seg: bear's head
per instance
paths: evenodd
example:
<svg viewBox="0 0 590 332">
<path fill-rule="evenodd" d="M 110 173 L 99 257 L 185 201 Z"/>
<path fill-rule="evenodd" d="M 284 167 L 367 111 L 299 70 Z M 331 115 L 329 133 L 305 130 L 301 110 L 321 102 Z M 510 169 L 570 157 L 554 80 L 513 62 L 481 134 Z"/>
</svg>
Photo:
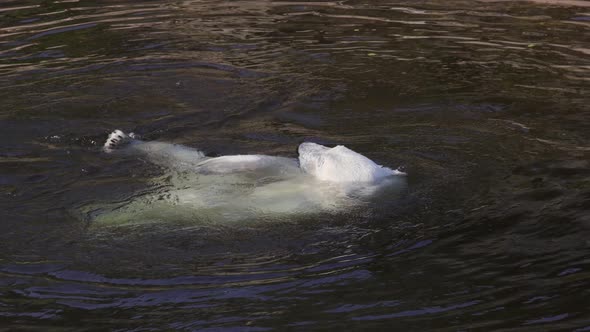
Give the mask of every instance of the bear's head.
<svg viewBox="0 0 590 332">
<path fill-rule="evenodd" d="M 317 179 L 325 181 L 347 183 L 356 182 L 375 183 L 385 177 L 403 173 L 378 165 L 368 158 L 341 145 L 331 148 L 326 147 L 315 143 L 305 142 L 298 147 L 300 167 L 303 171 L 316 177 Z"/>
</svg>

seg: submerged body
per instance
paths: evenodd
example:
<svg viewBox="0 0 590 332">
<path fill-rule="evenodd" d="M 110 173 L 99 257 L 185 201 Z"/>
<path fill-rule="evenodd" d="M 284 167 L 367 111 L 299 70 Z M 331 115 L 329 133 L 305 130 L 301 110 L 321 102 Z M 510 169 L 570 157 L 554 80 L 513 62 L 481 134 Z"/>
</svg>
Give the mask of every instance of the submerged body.
<svg viewBox="0 0 590 332">
<path fill-rule="evenodd" d="M 166 169 L 166 176 L 156 183 L 166 189 L 136 197 L 121 205 L 111 208 L 94 210 L 92 218 L 96 220 L 124 223 L 166 218 L 197 219 L 211 221 L 271 217 L 280 214 L 301 214 L 342 211 L 366 202 L 374 194 L 384 188 L 394 188 L 397 193 L 403 186 L 403 177 L 396 176 L 404 173 L 378 165 L 369 159 L 343 146 L 332 148 L 313 143 L 302 143 L 299 147 L 299 159 L 261 155 L 234 155 L 209 158 L 197 149 L 169 143 L 142 141 L 116 130 L 109 137 L 103 149 L 107 152 L 138 154 Z"/>
</svg>

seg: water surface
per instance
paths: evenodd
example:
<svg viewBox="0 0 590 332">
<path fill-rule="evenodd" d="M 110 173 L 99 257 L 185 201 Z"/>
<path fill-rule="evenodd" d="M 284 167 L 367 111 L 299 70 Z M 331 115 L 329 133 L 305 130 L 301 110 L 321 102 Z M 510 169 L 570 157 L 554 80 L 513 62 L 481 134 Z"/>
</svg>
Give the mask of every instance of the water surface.
<svg viewBox="0 0 590 332">
<path fill-rule="evenodd" d="M 202 330 L 300 330 L 331 329 L 584 331 L 590 329 L 589 301 L 590 235 L 590 97 L 590 4 L 585 1 L 346 1 L 332 2 L 260 1 L 18 1 L 0 3 L 0 212 L 0 326 L 8 330 Z M 126 202 L 161 189 L 153 184 L 165 172 L 140 158 L 108 156 L 100 148 L 110 130 L 134 131 L 146 139 L 183 144 L 204 150 L 209 156 L 250 153 L 296 157 L 296 145 L 306 140 L 329 145 L 342 144 L 390 168 L 402 167 L 409 175 L 403 195 L 382 195 L 363 208 L 345 212 L 283 218 L 254 218 L 238 223 L 222 223 L 195 215 L 194 220 L 172 215 L 126 226 L 97 224 L 79 212 L 91 204 Z"/>
</svg>

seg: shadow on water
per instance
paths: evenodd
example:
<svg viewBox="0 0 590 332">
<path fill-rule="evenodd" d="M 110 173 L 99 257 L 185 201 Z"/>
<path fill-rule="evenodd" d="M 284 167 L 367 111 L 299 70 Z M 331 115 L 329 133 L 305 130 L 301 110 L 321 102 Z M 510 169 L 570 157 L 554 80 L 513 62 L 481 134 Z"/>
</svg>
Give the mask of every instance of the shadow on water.
<svg viewBox="0 0 590 332">
<path fill-rule="evenodd" d="M 0 326 L 12 330 L 172 329 L 185 330 L 350 329 L 588 331 L 589 165 L 590 111 L 588 104 L 590 14 L 585 1 L 403 1 L 399 2 L 173 1 L 21 1 L 0 3 L 0 196 Z M 166 172 L 140 158 L 108 156 L 100 151 L 107 134 L 115 128 L 136 132 L 147 140 L 161 140 L 203 149 L 210 156 L 251 153 L 295 157 L 297 144 L 306 140 L 328 145 L 342 144 L 386 166 L 407 171 L 407 187 L 401 196 L 384 194 L 357 209 L 284 218 L 254 218 L 242 223 L 184 222 L 172 216 L 132 225 L 101 225 L 79 217 L 75 208 L 103 202 L 121 202 L 162 189 L 157 182 Z"/>
</svg>

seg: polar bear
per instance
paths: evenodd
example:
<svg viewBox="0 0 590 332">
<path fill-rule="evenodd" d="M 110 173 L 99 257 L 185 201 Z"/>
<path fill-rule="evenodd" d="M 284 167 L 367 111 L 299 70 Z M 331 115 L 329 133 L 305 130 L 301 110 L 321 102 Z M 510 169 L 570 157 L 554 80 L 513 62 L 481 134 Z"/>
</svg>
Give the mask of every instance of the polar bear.
<svg viewBox="0 0 590 332">
<path fill-rule="evenodd" d="M 404 188 L 403 172 L 378 165 L 368 158 L 341 145 L 331 148 L 316 143 L 306 142 L 299 145 L 297 158 L 262 155 L 232 155 L 208 158 L 202 151 L 181 145 L 154 141 L 142 141 L 135 135 L 116 130 L 110 134 L 103 147 L 104 152 L 110 154 L 115 153 L 138 154 L 168 170 L 165 193 L 159 192 L 138 197 L 134 196 L 132 200 L 111 210 L 117 212 L 103 214 L 100 219 L 122 220 L 145 219 L 146 211 L 157 212 L 159 219 L 166 218 L 166 214 L 201 215 L 209 212 L 209 218 L 236 219 L 282 214 L 340 211 L 357 206 L 386 186 Z"/>
<path fill-rule="evenodd" d="M 173 167 L 192 166 L 195 171 L 203 173 L 230 173 L 259 170 L 266 171 L 281 170 L 287 172 L 304 172 L 322 181 L 345 183 L 375 183 L 388 176 L 405 175 L 405 173 L 379 165 L 362 155 L 341 145 L 331 148 L 316 143 L 308 142 L 301 143 L 298 148 L 299 156 L 297 162 L 290 158 L 261 155 L 233 155 L 211 158 L 207 158 L 203 152 L 189 147 L 161 142 L 146 142 L 138 140 L 133 133 L 128 135 L 119 130 L 115 130 L 109 136 L 103 147 L 105 152 L 110 153 L 119 147 L 127 145 L 128 151 L 140 152 L 146 155 L 155 163 Z"/>
</svg>

